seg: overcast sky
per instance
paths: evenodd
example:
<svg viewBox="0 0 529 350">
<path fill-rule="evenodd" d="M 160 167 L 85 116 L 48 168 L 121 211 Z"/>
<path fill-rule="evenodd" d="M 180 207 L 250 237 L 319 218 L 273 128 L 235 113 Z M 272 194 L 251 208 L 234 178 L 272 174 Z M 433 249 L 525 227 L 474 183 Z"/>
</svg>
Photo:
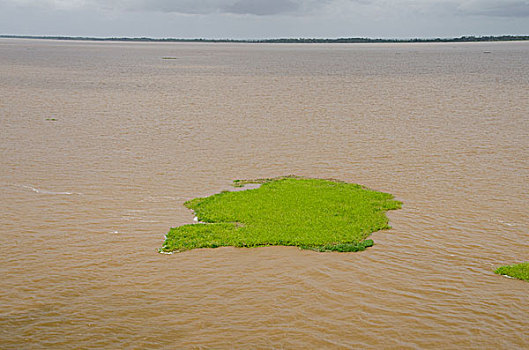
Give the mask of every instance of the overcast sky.
<svg viewBox="0 0 529 350">
<path fill-rule="evenodd" d="M 7 0 L 0 0 L 0 34 L 33 35 L 92 36 L 102 37 L 121 36 L 133 37 L 144 36 L 162 38 L 166 37 L 183 38 L 224 38 L 247 39 L 297 37 L 333 38 L 341 37 L 412 38 L 451 37 L 469 35 L 529 34 L 529 0 L 320 0 Z"/>
</svg>

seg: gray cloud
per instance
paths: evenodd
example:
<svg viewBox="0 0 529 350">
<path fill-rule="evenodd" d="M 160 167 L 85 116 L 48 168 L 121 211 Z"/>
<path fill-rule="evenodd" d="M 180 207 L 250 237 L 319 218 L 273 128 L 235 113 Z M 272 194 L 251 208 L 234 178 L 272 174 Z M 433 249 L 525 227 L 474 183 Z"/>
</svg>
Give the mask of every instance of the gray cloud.
<svg viewBox="0 0 529 350">
<path fill-rule="evenodd" d="M 236 1 L 234 0 L 179 0 L 175 1 L 169 0 L 133 0 L 129 1 L 116 3 L 116 7 L 124 6 L 127 10 L 171 12 L 185 14 L 208 14 L 222 12 L 222 8 Z M 101 0 L 104 3 L 108 3 L 108 1 Z"/>
<path fill-rule="evenodd" d="M 300 9 L 300 4 L 289 0 L 270 0 L 266 1 L 256 0 L 240 0 L 235 3 L 231 5 L 225 6 L 223 9 L 224 11 L 236 14 L 270 15 L 293 12 Z"/>
<path fill-rule="evenodd" d="M 458 7 L 460 11 L 466 14 L 503 17 L 525 17 L 529 16 L 529 1 L 519 0 L 471 0 L 467 1 L 463 1 Z"/>
<path fill-rule="evenodd" d="M 529 17 L 529 0 L 0 0 L 0 6 L 6 5 L 28 8 L 37 8 L 51 10 L 57 9 L 64 10 L 85 11 L 94 10 L 120 12 L 124 11 L 143 12 L 155 12 L 181 14 L 197 14 L 201 15 L 220 14 L 250 15 L 263 16 L 286 15 L 298 16 L 313 15 L 322 16 L 326 14 L 337 15 L 344 17 L 354 17 L 358 15 L 369 16 L 373 18 L 386 18 L 403 17 L 414 14 L 429 16 L 464 16 L 475 15 L 491 17 Z"/>
<path fill-rule="evenodd" d="M 154 11 L 166 13 L 191 14 L 207 15 L 212 14 L 230 14 L 266 16 L 285 14 L 302 15 L 320 9 L 330 3 L 351 2 L 358 2 L 367 0 L 0 0 L 0 5 L 9 4 L 21 7 L 69 10 L 94 10 L 117 11 Z"/>
<path fill-rule="evenodd" d="M 301 14 L 309 12 L 322 7 L 329 3 L 337 0 L 236 0 L 180 0 L 176 1 L 166 0 L 131 0 L 127 1 L 116 2 L 117 6 L 126 5 L 128 9 L 181 13 L 182 14 L 208 14 L 217 13 L 246 14 L 262 16 L 266 16 L 282 14 Z M 110 1 L 98 0 L 107 5 Z"/>
<path fill-rule="evenodd" d="M 529 0 L 427 0 L 398 0 L 394 1 L 386 0 L 362 0 L 362 4 L 366 5 L 369 8 L 377 6 L 383 11 L 387 13 L 391 11 L 397 15 L 404 13 L 412 13 L 429 16 L 484 16 L 493 18 L 496 17 L 529 17 Z"/>
<path fill-rule="evenodd" d="M 37 35 L 97 36 L 141 36 L 189 38 L 234 38 L 247 39 L 283 37 L 352 37 L 357 36 L 393 38 L 438 37 L 452 37 L 466 35 L 492 35 L 513 34 L 525 35 L 529 33 L 529 0 L 260 0 L 36 0 L 0 0 L 0 34 Z"/>
</svg>

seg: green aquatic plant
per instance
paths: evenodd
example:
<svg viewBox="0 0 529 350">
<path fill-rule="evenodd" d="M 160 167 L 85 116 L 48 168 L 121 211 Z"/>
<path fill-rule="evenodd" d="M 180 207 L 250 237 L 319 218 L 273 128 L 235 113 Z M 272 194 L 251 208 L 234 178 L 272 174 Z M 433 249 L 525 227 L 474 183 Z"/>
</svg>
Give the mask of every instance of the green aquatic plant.
<svg viewBox="0 0 529 350">
<path fill-rule="evenodd" d="M 525 262 L 519 264 L 503 266 L 495 270 L 495 273 L 498 274 L 503 275 L 522 280 L 529 281 L 529 262 Z"/>
<path fill-rule="evenodd" d="M 319 251 L 331 251 L 350 252 L 363 250 L 373 245 L 373 241 L 367 238 L 372 232 L 390 228 L 385 211 L 401 208 L 401 202 L 394 200 L 392 195 L 368 189 L 360 185 L 331 180 L 302 178 L 290 176 L 275 179 L 239 180 L 234 181 L 234 186 L 255 183 L 262 184 L 258 189 L 230 192 L 226 191 L 204 198 L 196 198 L 186 202 L 185 206 L 193 210 L 199 223 L 180 226 L 170 230 L 160 252 L 182 251 L 197 248 L 213 248 L 223 246 L 248 247 L 268 246 L 273 245 L 292 246 Z"/>
</svg>

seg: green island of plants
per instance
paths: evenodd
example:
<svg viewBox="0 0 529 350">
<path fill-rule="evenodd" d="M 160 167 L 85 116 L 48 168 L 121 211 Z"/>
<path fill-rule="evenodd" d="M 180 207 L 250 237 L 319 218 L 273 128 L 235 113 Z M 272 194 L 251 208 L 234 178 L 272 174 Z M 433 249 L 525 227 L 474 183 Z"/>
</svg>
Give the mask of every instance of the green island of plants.
<svg viewBox="0 0 529 350">
<path fill-rule="evenodd" d="M 497 274 L 503 275 L 522 280 L 529 281 L 529 262 L 525 262 L 519 264 L 503 266 L 497 269 L 495 272 Z"/>
<path fill-rule="evenodd" d="M 385 212 L 388 210 L 399 209 L 402 203 L 393 199 L 393 195 L 368 189 L 360 185 L 333 180 L 314 179 L 290 176 L 272 179 L 248 180 L 234 180 L 234 186 L 239 187 L 252 183 L 262 185 L 258 188 L 240 191 L 226 191 L 204 198 L 197 198 L 186 202 L 185 206 L 194 211 L 199 223 L 184 225 L 170 229 L 160 252 L 165 253 L 183 251 L 198 248 L 214 248 L 222 246 L 248 247 L 271 246 L 292 246 L 319 251 L 329 251 L 352 252 L 364 250 L 373 245 L 373 240 L 367 239 L 372 232 L 390 228 Z"/>
</svg>

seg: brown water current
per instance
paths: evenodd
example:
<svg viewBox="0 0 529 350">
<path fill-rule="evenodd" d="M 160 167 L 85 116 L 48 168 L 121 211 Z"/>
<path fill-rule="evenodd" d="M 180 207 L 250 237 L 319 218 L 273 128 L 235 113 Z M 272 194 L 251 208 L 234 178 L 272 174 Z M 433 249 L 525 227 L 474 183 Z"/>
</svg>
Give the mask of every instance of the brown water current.
<svg viewBox="0 0 529 350">
<path fill-rule="evenodd" d="M 529 260 L 529 42 L 448 44 L 304 45 L 70 42 L 0 39 L 0 349 L 147 348 L 433 348 L 514 349 L 529 348 L 529 283 L 494 275 L 495 267 Z M 393 229 L 372 234 L 376 246 L 360 253 L 320 253 L 288 247 L 201 249 L 167 256 L 156 253 L 170 227 L 193 222 L 193 214 L 182 205 L 185 200 L 229 189 L 232 180 L 289 175 L 341 179 L 393 194 L 404 203 L 403 209 L 388 213 Z"/>
</svg>

